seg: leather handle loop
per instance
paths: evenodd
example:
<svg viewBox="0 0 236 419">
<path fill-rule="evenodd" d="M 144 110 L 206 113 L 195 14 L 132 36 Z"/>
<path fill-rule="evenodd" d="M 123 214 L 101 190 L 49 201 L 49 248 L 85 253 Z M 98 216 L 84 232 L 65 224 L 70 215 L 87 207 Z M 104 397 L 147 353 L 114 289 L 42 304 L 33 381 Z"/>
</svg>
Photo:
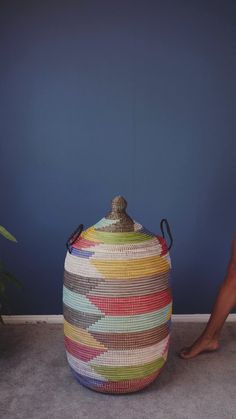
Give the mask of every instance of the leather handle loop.
<svg viewBox="0 0 236 419">
<path fill-rule="evenodd" d="M 73 243 L 77 240 L 80 235 L 82 231 L 84 226 L 82 225 L 84 224 L 80 224 L 77 229 L 73 232 L 69 238 L 66 243 L 66 246 L 70 254 L 72 250 L 72 247 Z"/>
<path fill-rule="evenodd" d="M 161 230 L 163 238 L 166 239 L 165 235 L 164 226 L 166 230 L 169 237 L 170 245 L 169 243 L 168 250 L 170 250 L 173 244 L 173 238 L 169 224 L 167 220 L 168 219 L 162 219 L 160 225 Z"/>
</svg>

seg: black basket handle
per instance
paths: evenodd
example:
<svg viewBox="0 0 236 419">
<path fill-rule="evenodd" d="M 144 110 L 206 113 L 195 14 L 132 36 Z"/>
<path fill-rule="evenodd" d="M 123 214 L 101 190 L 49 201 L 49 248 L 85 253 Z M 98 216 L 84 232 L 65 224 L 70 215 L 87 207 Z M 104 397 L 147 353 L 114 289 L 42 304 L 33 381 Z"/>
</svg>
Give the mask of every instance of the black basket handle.
<svg viewBox="0 0 236 419">
<path fill-rule="evenodd" d="M 163 238 L 166 240 L 165 236 L 164 227 L 164 225 L 167 231 L 167 233 L 169 237 L 170 243 L 168 247 L 168 250 L 170 250 L 173 244 L 173 238 L 169 224 L 167 220 L 168 219 L 162 219 L 160 225 L 161 230 Z"/>
<path fill-rule="evenodd" d="M 70 253 L 71 253 L 71 249 L 74 242 L 77 240 L 80 235 L 82 231 L 84 226 L 82 225 L 84 224 L 80 224 L 78 227 L 72 234 L 69 238 L 66 243 L 66 246 L 69 252 Z"/>
</svg>

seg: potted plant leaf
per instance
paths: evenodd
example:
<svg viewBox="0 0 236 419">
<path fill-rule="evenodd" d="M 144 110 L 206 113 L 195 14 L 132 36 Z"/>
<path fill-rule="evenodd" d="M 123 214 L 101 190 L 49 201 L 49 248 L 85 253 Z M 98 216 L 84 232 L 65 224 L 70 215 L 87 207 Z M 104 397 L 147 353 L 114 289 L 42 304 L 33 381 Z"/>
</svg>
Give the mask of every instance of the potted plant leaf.
<svg viewBox="0 0 236 419">
<path fill-rule="evenodd" d="M 3 320 L 1 314 L 3 307 L 3 306 L 8 304 L 6 294 L 6 288 L 9 283 L 14 283 L 16 286 L 21 287 L 21 284 L 17 278 L 8 271 L 6 270 L 4 265 L 2 261 L 0 261 L 0 321 L 3 322 Z M 0 235 L 13 242 L 17 242 L 16 238 L 8 231 L 2 226 L 0 224 Z"/>
</svg>

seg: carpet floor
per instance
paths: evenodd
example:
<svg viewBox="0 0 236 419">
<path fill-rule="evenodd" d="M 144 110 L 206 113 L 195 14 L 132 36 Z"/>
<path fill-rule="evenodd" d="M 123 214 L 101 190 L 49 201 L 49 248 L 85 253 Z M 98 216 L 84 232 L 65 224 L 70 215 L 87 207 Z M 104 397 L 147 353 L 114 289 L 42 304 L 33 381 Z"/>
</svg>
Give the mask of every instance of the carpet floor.
<svg viewBox="0 0 236 419">
<path fill-rule="evenodd" d="M 173 327 L 171 349 L 168 362 L 160 377 L 151 386 L 139 393 L 117 396 L 100 394 L 84 388 L 75 381 L 71 374 L 66 361 L 64 349 L 62 326 L 45 324 L 31 325 L 6 325 L 0 327 L 0 419 L 127 419 L 236 419 L 236 323 L 226 323 L 222 335 L 221 349 L 216 353 L 200 355 L 196 360 L 184 361 L 178 358 L 177 353 L 183 345 L 191 343 L 203 328 L 203 324 L 188 324 L 175 323 Z"/>
</svg>

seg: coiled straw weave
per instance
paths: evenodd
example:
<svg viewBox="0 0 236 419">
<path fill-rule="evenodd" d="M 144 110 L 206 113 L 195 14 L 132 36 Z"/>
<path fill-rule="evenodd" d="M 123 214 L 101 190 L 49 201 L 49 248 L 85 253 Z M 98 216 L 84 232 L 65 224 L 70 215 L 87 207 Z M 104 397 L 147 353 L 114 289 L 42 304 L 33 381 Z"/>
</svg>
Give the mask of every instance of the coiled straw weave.
<svg viewBox="0 0 236 419">
<path fill-rule="evenodd" d="M 74 375 L 81 384 L 94 390 L 105 393 L 125 393 L 137 391 L 147 386 L 158 376 L 166 361 L 168 352 L 172 303 L 172 297 L 169 285 L 170 260 L 167 246 L 164 239 L 149 232 L 141 225 L 132 220 L 126 213 L 126 201 L 121 197 L 115 197 L 112 202 L 112 211 L 98 223 L 84 231 L 70 247 L 66 255 L 63 294 L 65 343 L 68 362 Z"/>
</svg>

